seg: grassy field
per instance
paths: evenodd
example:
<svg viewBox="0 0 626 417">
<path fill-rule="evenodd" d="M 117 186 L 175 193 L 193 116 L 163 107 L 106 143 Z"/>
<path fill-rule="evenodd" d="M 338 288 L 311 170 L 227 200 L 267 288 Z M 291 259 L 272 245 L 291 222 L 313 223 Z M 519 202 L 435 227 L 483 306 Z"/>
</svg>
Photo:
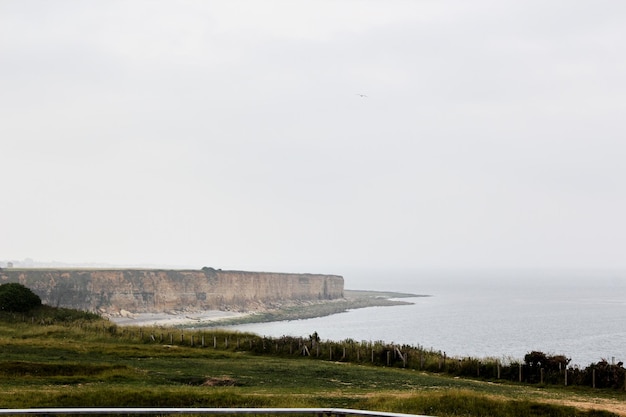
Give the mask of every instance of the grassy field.
<svg viewBox="0 0 626 417">
<path fill-rule="evenodd" d="M 60 407 L 337 407 L 444 416 L 593 416 L 626 415 L 625 396 L 622 391 L 530 386 L 506 382 L 463 379 L 405 369 L 338 362 L 299 356 L 297 352 L 274 355 L 256 355 L 247 350 L 248 343 L 261 340 L 255 335 L 214 332 L 206 335 L 207 344 L 202 346 L 198 335 L 192 347 L 189 336 L 178 329 L 125 329 L 89 315 L 45 309 L 33 315 L 0 315 L 0 408 Z M 221 340 L 216 349 L 212 340 Z"/>
</svg>

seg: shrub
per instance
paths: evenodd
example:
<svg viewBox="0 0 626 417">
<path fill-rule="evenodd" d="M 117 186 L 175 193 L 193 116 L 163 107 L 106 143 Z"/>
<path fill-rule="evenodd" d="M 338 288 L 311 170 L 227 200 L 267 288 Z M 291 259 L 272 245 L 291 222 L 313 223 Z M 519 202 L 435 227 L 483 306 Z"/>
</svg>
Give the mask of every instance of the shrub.
<svg viewBox="0 0 626 417">
<path fill-rule="evenodd" d="M 8 283 L 0 285 L 0 311 L 17 312 L 26 312 L 41 305 L 41 299 L 28 288 L 18 283 Z"/>
</svg>

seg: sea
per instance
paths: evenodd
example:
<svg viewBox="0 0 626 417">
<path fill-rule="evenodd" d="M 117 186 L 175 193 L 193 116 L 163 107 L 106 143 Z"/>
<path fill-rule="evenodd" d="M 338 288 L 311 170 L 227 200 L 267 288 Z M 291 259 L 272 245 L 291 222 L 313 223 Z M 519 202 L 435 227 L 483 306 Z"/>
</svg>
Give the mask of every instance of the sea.
<svg viewBox="0 0 626 417">
<path fill-rule="evenodd" d="M 570 365 L 584 367 L 604 359 L 610 362 L 626 361 L 626 270 L 537 270 L 409 271 L 357 271 L 343 273 L 346 289 L 393 291 L 429 296 L 401 299 L 413 303 L 408 305 L 362 308 L 320 318 L 227 326 L 231 330 L 276 337 L 285 335 L 307 337 L 315 331 L 324 340 L 382 341 L 388 343 L 412 345 L 443 352 L 452 357 L 495 358 L 505 361 L 523 360 L 524 355 L 534 350 L 555 355 L 562 354 L 571 359 Z"/>
</svg>

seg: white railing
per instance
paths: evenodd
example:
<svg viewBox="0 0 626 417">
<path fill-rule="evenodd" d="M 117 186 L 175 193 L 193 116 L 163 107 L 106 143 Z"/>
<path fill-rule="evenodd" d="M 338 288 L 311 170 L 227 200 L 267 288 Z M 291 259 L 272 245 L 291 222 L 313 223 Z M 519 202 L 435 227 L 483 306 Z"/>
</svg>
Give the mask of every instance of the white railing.
<svg viewBox="0 0 626 417">
<path fill-rule="evenodd" d="M 314 415 L 320 417 L 342 417 L 351 416 L 374 417 L 428 417 L 418 415 L 384 412 L 348 409 L 328 408 L 28 408 L 26 409 L 0 409 L 0 416 L 5 415 L 87 415 L 94 414 L 107 415 L 134 414 L 157 415 L 196 414 L 211 415 L 234 414 L 275 415 L 286 414 L 291 414 Z"/>
</svg>

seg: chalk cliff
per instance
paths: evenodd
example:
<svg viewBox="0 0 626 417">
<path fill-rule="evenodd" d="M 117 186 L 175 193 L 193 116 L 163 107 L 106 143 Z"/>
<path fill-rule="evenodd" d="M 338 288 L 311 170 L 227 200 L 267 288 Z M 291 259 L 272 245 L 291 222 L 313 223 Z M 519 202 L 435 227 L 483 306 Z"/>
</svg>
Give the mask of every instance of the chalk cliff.
<svg viewBox="0 0 626 417">
<path fill-rule="evenodd" d="M 223 310 L 252 311 L 264 308 L 274 303 L 302 300 L 329 300 L 343 297 L 343 277 L 334 275 L 275 273 L 217 270 L 209 267 L 201 270 L 111 269 L 8 269 L 0 270 L 0 283 L 17 282 L 26 286 L 41 297 L 43 303 L 53 306 L 66 307 L 111 314 L 116 314 L 124 310 L 134 313 L 164 312 L 186 310 Z"/>
</svg>

